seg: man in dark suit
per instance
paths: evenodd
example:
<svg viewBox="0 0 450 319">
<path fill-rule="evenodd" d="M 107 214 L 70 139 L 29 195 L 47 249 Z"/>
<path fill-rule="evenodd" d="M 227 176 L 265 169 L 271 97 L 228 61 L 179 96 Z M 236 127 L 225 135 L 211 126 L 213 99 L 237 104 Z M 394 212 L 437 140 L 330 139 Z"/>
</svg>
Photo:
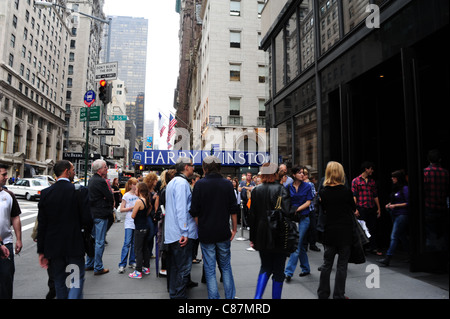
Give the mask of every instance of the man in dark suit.
<svg viewBox="0 0 450 319">
<path fill-rule="evenodd" d="M 105 241 L 109 218 L 113 215 L 114 198 L 105 179 L 107 176 L 108 168 L 106 162 L 102 160 L 95 160 L 92 165 L 93 176 L 90 178 L 88 186 L 89 190 L 90 209 L 94 220 L 94 227 L 92 232 L 95 238 L 95 255 L 93 258 L 88 256 L 86 262 L 86 266 L 85 270 L 94 270 L 94 275 L 100 275 L 108 273 L 110 269 L 104 268 L 102 259 L 105 245 Z"/>
<path fill-rule="evenodd" d="M 82 294 L 85 274 L 84 263 L 85 248 L 81 228 L 92 229 L 92 219 L 89 204 L 88 190 L 84 187 L 77 191 L 72 183 L 75 173 L 72 162 L 61 160 L 56 163 L 53 169 L 57 178 L 57 183 L 41 191 L 41 198 L 38 205 L 38 221 L 37 250 L 41 267 L 49 270 L 50 275 L 54 280 L 57 299 L 82 299 Z"/>
</svg>

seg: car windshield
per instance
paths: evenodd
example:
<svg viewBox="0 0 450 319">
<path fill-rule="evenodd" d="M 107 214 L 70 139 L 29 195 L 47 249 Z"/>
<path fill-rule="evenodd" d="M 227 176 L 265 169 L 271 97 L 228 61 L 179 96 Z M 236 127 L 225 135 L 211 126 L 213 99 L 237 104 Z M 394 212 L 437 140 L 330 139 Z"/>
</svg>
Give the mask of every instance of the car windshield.
<svg viewBox="0 0 450 319">
<path fill-rule="evenodd" d="M 32 183 L 33 186 L 49 186 L 49 183 L 45 180 L 33 180 Z"/>
</svg>

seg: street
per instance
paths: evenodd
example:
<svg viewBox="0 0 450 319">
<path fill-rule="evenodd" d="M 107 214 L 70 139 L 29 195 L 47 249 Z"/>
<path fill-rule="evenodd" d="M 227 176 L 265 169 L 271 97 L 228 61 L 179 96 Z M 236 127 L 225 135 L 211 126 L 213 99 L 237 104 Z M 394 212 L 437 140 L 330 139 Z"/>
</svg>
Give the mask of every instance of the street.
<svg viewBox="0 0 450 319">
<path fill-rule="evenodd" d="M 401 262 L 402 257 L 393 260 L 391 268 L 378 267 L 375 261 L 378 257 L 369 255 L 365 264 L 357 265 L 349 264 L 348 270 L 346 294 L 350 299 L 448 299 L 448 274 L 436 275 L 425 273 L 410 273 L 406 264 Z M 123 222 L 113 224 L 107 235 L 108 244 L 105 249 L 103 260 L 105 267 L 110 269 L 110 273 L 94 277 L 93 272 L 87 272 L 84 288 L 84 299 L 169 299 L 166 287 L 166 279 L 155 277 L 155 259 L 151 259 L 151 274 L 141 279 L 129 279 L 128 274 L 133 270 L 128 267 L 123 275 L 118 273 L 118 264 L 123 241 L 124 225 Z M 29 202 L 22 199 L 18 199 L 22 212 L 21 216 L 22 224 L 23 250 L 15 259 L 14 299 L 43 299 L 47 293 L 47 272 L 39 266 L 36 251 L 36 245 L 30 237 L 38 211 L 36 201 Z M 248 251 L 249 240 L 240 241 L 235 239 L 241 236 L 239 228 L 236 237 L 232 244 L 232 266 L 236 289 L 236 296 L 241 299 L 253 299 L 257 277 L 260 265 L 259 252 Z M 322 250 L 321 252 L 307 251 L 311 268 L 311 275 L 300 278 L 298 265 L 291 282 L 284 284 L 282 299 L 316 299 L 320 272 L 316 269 L 321 265 L 323 254 L 323 245 L 318 245 Z M 199 283 L 198 287 L 190 289 L 189 298 L 194 299 L 207 299 L 206 285 L 201 283 L 202 263 L 192 265 L 192 280 Z M 271 282 L 270 280 L 263 297 L 267 299 L 271 298 Z M 220 283 L 219 288 L 222 298 L 224 292 Z M 244 230 L 244 238 L 248 238 L 248 231 Z M 333 288 L 334 270 L 331 277 Z M 200 250 L 198 258 L 202 258 Z"/>
</svg>

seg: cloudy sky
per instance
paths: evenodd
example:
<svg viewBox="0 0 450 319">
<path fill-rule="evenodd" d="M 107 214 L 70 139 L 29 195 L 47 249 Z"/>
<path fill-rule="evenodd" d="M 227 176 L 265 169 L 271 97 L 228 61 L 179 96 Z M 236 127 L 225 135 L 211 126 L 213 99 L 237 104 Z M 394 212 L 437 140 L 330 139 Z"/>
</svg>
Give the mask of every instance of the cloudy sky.
<svg viewBox="0 0 450 319">
<path fill-rule="evenodd" d="M 175 0 L 105 0 L 104 11 L 106 15 L 141 17 L 148 19 L 149 24 L 148 43 L 147 71 L 146 80 L 146 119 L 150 118 L 155 119 L 155 127 L 158 127 L 158 111 L 164 112 L 168 117 L 170 111 L 174 112 L 173 107 L 173 102 L 174 92 L 178 75 L 179 63 L 179 45 L 178 41 L 179 19 L 179 15 L 175 10 Z"/>
</svg>

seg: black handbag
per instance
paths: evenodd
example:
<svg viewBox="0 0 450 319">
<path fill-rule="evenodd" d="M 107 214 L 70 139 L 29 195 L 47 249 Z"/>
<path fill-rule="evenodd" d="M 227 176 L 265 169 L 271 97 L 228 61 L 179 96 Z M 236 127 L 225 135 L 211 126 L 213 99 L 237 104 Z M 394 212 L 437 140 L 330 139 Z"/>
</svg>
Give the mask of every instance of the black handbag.
<svg viewBox="0 0 450 319">
<path fill-rule="evenodd" d="M 267 211 L 267 219 L 269 227 L 269 234 L 267 235 L 271 237 L 270 245 L 273 249 L 282 251 L 287 253 L 291 253 L 295 251 L 298 246 L 299 234 L 298 229 L 296 223 L 287 217 L 286 217 L 281 208 L 282 195 L 279 195 L 274 209 Z"/>
<path fill-rule="evenodd" d="M 87 256 L 93 258 L 95 255 L 95 240 L 91 233 L 91 230 L 88 230 L 84 228 L 82 228 L 82 234 L 85 250 L 85 252 Z"/>
<path fill-rule="evenodd" d="M 369 238 L 366 235 L 360 224 L 354 216 L 353 218 L 353 233 L 352 240 L 353 238 L 352 244 L 351 251 L 348 263 L 361 264 L 366 262 L 366 260 L 363 246 L 369 242 Z"/>
</svg>

